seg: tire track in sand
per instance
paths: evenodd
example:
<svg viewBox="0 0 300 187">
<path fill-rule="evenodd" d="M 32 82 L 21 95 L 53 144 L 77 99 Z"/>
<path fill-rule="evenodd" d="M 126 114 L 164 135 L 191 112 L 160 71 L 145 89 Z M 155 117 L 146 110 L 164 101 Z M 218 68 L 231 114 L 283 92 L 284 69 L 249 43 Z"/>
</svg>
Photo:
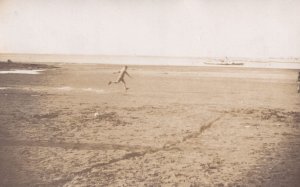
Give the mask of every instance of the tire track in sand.
<svg viewBox="0 0 300 187">
<path fill-rule="evenodd" d="M 199 136 L 206 130 L 212 127 L 213 123 L 214 124 L 226 115 L 227 114 L 223 114 L 213 119 L 204 125 L 197 131 L 185 136 L 180 140 L 170 143 L 166 144 L 160 148 L 154 148 L 150 147 L 143 151 L 139 152 L 133 152 L 126 154 L 123 156 L 119 158 L 113 159 L 108 162 L 104 163 L 97 163 L 89 167 L 79 171 L 71 173 L 68 177 L 51 182 L 50 185 L 54 185 L 56 186 L 60 185 L 62 186 L 73 180 L 76 176 L 91 172 L 94 168 L 101 167 L 116 163 L 124 160 L 128 160 L 133 158 L 142 157 L 146 155 L 147 154 L 151 154 L 156 153 L 160 151 L 166 151 L 174 149 L 180 143 L 182 143 L 190 139 L 195 138 Z"/>
<path fill-rule="evenodd" d="M 33 141 L 35 140 L 18 140 L 0 139 L 0 145 L 3 146 L 15 146 L 36 147 L 57 148 L 69 149 L 80 150 L 123 150 L 127 151 L 134 150 L 144 150 L 153 148 L 149 146 L 144 146 L 134 145 L 130 146 L 130 145 L 115 144 L 95 143 L 85 143 L 63 142 L 59 142 L 43 140 Z"/>
</svg>

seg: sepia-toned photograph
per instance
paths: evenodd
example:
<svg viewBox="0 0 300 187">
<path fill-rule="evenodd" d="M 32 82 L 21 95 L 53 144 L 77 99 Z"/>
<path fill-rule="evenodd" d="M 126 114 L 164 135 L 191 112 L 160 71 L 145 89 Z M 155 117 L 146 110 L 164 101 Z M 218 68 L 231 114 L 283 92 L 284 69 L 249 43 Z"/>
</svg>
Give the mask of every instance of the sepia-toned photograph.
<svg viewBox="0 0 300 187">
<path fill-rule="evenodd" d="M 238 187 L 300 187 L 300 0 L 98 0 L 0 0 L 0 187 Z"/>
</svg>

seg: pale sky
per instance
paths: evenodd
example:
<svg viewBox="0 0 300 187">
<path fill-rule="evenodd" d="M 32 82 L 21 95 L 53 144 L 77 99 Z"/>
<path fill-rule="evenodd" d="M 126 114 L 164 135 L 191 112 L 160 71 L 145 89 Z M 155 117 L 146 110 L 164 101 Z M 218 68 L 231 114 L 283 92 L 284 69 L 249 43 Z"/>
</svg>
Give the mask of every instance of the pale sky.
<svg viewBox="0 0 300 187">
<path fill-rule="evenodd" d="M 0 0 L 0 53 L 8 53 L 85 54 L 108 55 L 137 55 L 160 56 L 222 57 L 226 56 L 233 57 L 300 57 L 300 0 Z"/>
</svg>

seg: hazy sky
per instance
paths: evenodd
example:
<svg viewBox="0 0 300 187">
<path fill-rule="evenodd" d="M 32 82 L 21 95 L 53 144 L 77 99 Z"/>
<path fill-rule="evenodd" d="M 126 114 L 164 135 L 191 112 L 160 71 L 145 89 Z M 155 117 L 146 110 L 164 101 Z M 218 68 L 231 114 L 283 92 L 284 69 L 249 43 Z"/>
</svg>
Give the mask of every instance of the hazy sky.
<svg viewBox="0 0 300 187">
<path fill-rule="evenodd" d="M 25 0 L 0 0 L 0 53 L 51 53 L 74 54 L 133 55 L 178 56 L 215 57 L 231 56 L 236 57 L 300 57 L 300 0 Z"/>
</svg>

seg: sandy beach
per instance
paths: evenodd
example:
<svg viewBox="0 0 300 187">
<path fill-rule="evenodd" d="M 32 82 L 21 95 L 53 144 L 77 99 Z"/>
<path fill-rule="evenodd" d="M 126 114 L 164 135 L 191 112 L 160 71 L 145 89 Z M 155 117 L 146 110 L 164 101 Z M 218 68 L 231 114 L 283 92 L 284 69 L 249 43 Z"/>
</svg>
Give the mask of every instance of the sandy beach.
<svg viewBox="0 0 300 187">
<path fill-rule="evenodd" d="M 112 73 L 120 69 L 121 65 L 79 64 L 56 64 L 50 66 L 34 67 L 45 71 L 34 74 L 0 74 L 0 186 L 62 186 L 66 187 L 81 186 L 233 186 L 300 186 L 300 96 L 297 92 L 297 70 L 220 67 L 130 66 L 128 71 L 133 78 L 126 78 L 129 90 L 124 92 L 122 85 L 107 85 L 108 81 L 115 80 L 117 76 Z M 22 65 L 21 69 L 32 69 Z M 6 71 L 12 68 L 1 68 Z"/>
</svg>

